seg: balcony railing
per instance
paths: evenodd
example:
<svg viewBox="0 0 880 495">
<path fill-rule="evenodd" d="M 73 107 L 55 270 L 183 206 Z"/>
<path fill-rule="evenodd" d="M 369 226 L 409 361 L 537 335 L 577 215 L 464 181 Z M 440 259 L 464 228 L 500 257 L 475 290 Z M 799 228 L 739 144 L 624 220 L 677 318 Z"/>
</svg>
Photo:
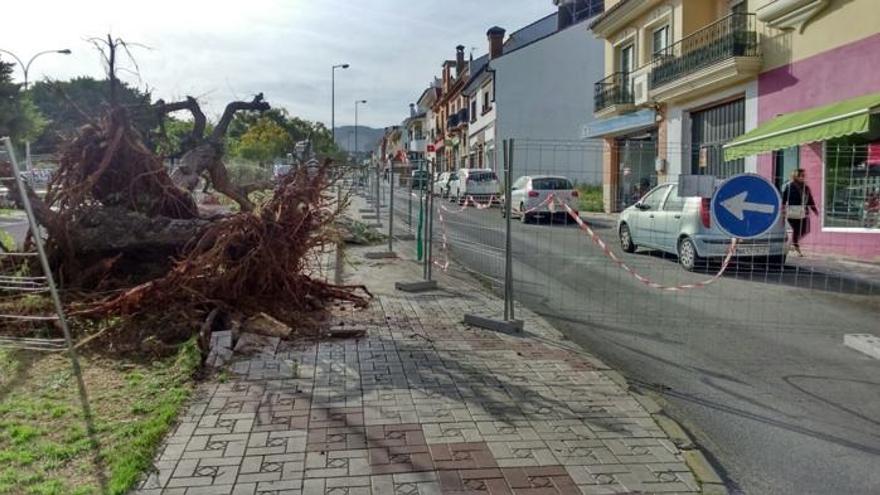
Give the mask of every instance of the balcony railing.
<svg viewBox="0 0 880 495">
<path fill-rule="evenodd" d="M 447 129 L 451 129 L 456 127 L 458 126 L 460 122 L 459 115 L 458 113 L 452 113 L 447 119 Z"/>
<path fill-rule="evenodd" d="M 594 84 L 594 111 L 599 111 L 614 105 L 633 104 L 632 80 L 629 73 L 623 72 L 616 72 Z"/>
<path fill-rule="evenodd" d="M 468 123 L 469 117 L 469 109 L 467 108 L 463 108 L 458 112 L 459 122 L 459 123 L 463 125 Z"/>
<path fill-rule="evenodd" d="M 751 13 L 737 13 L 731 14 L 684 38 L 655 55 L 650 78 L 651 88 L 655 88 L 671 82 L 714 64 L 735 57 L 755 57 L 759 55 L 759 48 L 755 15 Z"/>
</svg>

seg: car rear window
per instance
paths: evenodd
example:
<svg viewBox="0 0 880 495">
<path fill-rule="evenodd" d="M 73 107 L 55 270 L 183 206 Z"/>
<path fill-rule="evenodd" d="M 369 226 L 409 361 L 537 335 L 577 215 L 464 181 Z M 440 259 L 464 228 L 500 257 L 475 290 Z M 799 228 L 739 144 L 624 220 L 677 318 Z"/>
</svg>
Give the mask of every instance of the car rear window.
<svg viewBox="0 0 880 495">
<path fill-rule="evenodd" d="M 574 188 L 568 179 L 561 178 L 541 178 L 532 180 L 532 188 L 536 190 L 569 190 Z"/>
<path fill-rule="evenodd" d="M 476 182 L 486 182 L 490 181 L 497 180 L 496 174 L 493 172 L 473 172 L 468 174 L 468 180 Z"/>
</svg>

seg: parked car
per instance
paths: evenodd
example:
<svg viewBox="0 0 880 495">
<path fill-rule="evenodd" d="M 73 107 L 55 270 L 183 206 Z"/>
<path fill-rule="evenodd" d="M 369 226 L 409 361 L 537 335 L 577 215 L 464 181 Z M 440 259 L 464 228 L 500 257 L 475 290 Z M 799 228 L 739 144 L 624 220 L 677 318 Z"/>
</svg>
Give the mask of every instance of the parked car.
<svg viewBox="0 0 880 495">
<path fill-rule="evenodd" d="M 499 184 L 497 176 L 494 171 L 487 169 L 472 169 L 462 168 L 455 173 L 456 179 L 449 181 L 449 198 L 453 201 L 460 203 L 468 196 L 472 197 L 478 201 L 484 201 L 494 197 L 497 200 L 499 193 Z"/>
<path fill-rule="evenodd" d="M 426 190 L 428 186 L 429 182 L 429 172 L 422 170 L 414 170 L 411 174 L 411 179 L 412 189 L 419 190 Z"/>
<path fill-rule="evenodd" d="M 537 175 L 535 176 L 524 176 L 514 181 L 511 187 L 511 217 L 517 216 L 524 224 L 536 218 L 556 218 L 566 223 L 572 219 L 565 208 L 557 203 L 553 208 L 546 199 L 552 194 L 556 200 L 564 202 L 577 214 L 579 207 L 579 194 L 569 179 L 561 176 Z"/>
<path fill-rule="evenodd" d="M 618 232 L 621 249 L 632 254 L 638 247 L 646 247 L 677 255 L 681 266 L 689 271 L 706 264 L 710 260 L 722 260 L 727 254 L 732 239 L 712 224 L 709 199 L 697 197 L 679 197 L 676 184 L 663 184 L 652 189 L 636 203 L 621 212 L 618 223 Z M 784 221 L 781 217 L 779 221 L 767 234 L 758 238 L 742 240 L 737 244 L 736 258 L 783 266 L 786 259 L 787 245 Z"/>
<path fill-rule="evenodd" d="M 441 198 L 445 198 L 449 196 L 449 187 L 450 183 L 457 180 L 457 174 L 454 172 L 441 172 L 438 176 L 433 185 L 433 193 Z"/>
</svg>

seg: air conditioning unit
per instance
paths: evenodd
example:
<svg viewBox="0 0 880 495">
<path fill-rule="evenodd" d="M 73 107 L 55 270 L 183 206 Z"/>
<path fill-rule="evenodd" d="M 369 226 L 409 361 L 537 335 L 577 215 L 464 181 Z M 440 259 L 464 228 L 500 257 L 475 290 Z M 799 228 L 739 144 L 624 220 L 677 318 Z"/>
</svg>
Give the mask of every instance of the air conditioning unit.
<svg viewBox="0 0 880 495">
<path fill-rule="evenodd" d="M 642 72 L 644 73 L 633 75 L 632 82 L 633 100 L 635 105 L 640 105 L 648 103 L 648 72 Z"/>
</svg>

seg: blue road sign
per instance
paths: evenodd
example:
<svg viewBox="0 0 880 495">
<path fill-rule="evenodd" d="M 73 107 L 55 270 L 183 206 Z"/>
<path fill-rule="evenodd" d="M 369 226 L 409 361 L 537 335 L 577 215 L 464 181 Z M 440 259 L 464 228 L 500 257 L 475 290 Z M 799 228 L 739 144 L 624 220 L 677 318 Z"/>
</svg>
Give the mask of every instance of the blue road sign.
<svg viewBox="0 0 880 495">
<path fill-rule="evenodd" d="M 730 236 L 743 239 L 758 237 L 770 230 L 779 220 L 781 213 L 781 196 L 776 187 L 768 180 L 756 174 L 740 174 L 726 180 L 715 192 L 711 200 L 711 213 L 713 221 L 718 228 Z"/>
</svg>

